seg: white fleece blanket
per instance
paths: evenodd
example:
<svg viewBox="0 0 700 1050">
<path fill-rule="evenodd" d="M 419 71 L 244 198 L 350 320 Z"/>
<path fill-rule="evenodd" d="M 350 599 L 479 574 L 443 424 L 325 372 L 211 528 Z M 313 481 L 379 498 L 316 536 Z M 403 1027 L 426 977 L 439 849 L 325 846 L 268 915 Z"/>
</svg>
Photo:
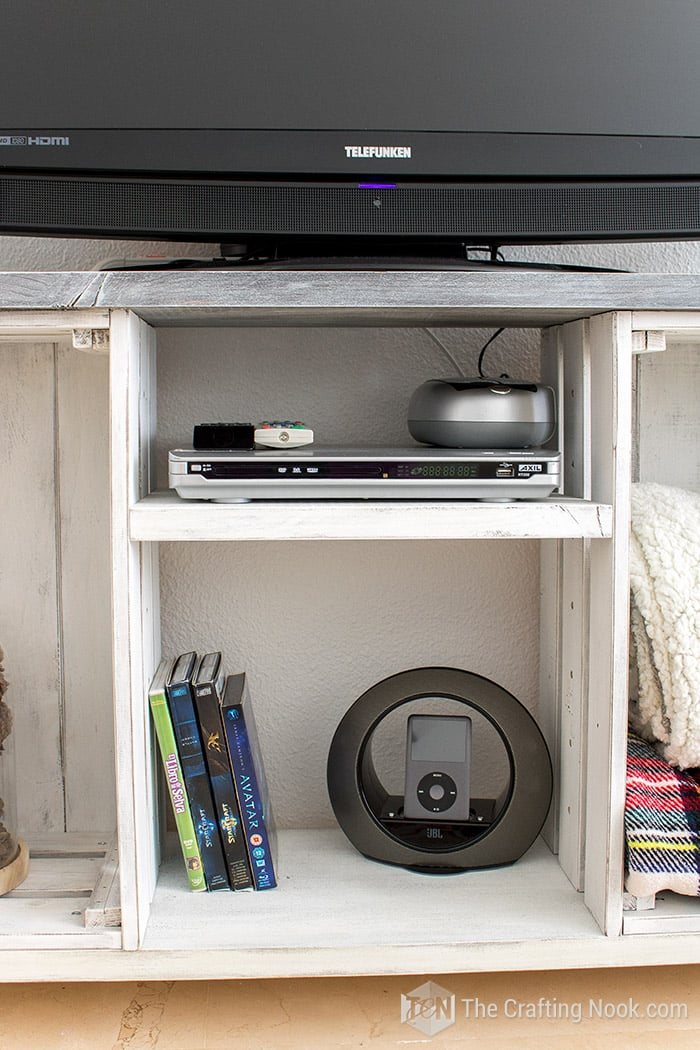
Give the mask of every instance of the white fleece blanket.
<svg viewBox="0 0 700 1050">
<path fill-rule="evenodd" d="M 657 742 L 657 748 L 669 763 L 682 769 L 700 766 L 700 494 L 654 483 L 639 483 L 632 486 L 631 583 L 631 625 L 634 661 L 631 679 L 630 722 L 633 729 L 645 739 Z"/>
</svg>

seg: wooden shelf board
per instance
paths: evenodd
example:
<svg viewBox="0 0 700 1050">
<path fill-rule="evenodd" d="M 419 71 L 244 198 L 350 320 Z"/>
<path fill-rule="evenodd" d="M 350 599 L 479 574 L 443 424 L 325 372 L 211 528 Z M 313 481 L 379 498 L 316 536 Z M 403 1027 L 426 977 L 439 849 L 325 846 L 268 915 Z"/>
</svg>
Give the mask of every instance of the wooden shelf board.
<svg viewBox="0 0 700 1050">
<path fill-rule="evenodd" d="M 200 977 L 261 977 L 460 972 L 633 965 L 639 956 L 637 938 L 605 936 L 541 839 L 514 866 L 447 876 L 422 875 L 371 861 L 357 853 L 340 831 L 287 831 L 280 835 L 279 862 L 280 887 L 263 893 L 189 894 L 177 856 L 163 866 L 142 951 L 130 954 L 128 967 L 142 973 L 152 968 L 174 979 L 196 971 Z M 698 938 L 654 937 L 655 957 L 666 962 L 700 962 Z"/>
<path fill-rule="evenodd" d="M 700 304 L 700 279 L 696 275 L 616 273 L 586 273 L 504 270 L 495 272 L 436 270 L 413 271 L 269 270 L 259 267 L 251 269 L 117 272 L 5 273 L 0 290 L 0 310 L 51 310 L 132 309 L 153 325 L 233 325 L 237 324 L 354 325 L 449 324 L 483 326 L 544 326 L 614 310 L 644 310 L 652 302 L 657 310 L 692 311 Z"/>
<path fill-rule="evenodd" d="M 579 500 L 554 498 L 539 502 L 422 501 L 384 500 L 255 501 L 239 504 L 180 499 L 173 491 L 153 493 L 137 503 L 130 511 L 130 535 L 132 540 L 147 541 L 345 539 L 580 538 L 606 538 L 611 536 L 612 510 L 611 506 Z"/>
<path fill-rule="evenodd" d="M 188 892 L 179 855 L 163 864 L 144 944 L 145 950 L 184 949 L 190 944 L 211 950 L 261 950 L 302 953 L 320 947 L 330 950 L 365 949 L 370 956 L 398 946 L 433 947 L 440 945 L 469 946 L 558 938 L 578 939 L 601 936 L 598 927 L 545 844 L 539 841 L 516 864 L 502 868 L 439 876 L 426 875 L 369 860 L 358 853 L 339 830 L 281 832 L 279 836 L 278 888 L 266 892 L 195 894 Z"/>
</svg>

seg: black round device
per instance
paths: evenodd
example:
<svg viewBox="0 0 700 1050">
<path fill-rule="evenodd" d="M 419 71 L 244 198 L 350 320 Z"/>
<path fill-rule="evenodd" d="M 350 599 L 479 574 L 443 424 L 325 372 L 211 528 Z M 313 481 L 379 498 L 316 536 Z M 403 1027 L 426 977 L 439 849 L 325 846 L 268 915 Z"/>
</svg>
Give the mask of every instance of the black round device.
<svg viewBox="0 0 700 1050">
<path fill-rule="evenodd" d="M 372 686 L 349 708 L 334 734 L 328 758 L 327 781 L 331 804 L 342 830 L 361 853 L 372 859 L 432 873 L 447 873 L 513 863 L 533 844 L 546 818 L 552 795 L 552 767 L 546 743 L 533 717 L 513 695 L 489 679 L 464 670 L 444 667 L 423 667 L 398 673 Z M 376 770 L 370 741 L 385 719 L 399 707 L 424 698 L 443 698 L 456 702 L 457 716 L 416 715 L 409 717 L 404 797 L 388 793 Z M 508 779 L 495 798 L 473 798 L 469 788 L 471 712 L 494 729 L 507 757 Z"/>
</svg>

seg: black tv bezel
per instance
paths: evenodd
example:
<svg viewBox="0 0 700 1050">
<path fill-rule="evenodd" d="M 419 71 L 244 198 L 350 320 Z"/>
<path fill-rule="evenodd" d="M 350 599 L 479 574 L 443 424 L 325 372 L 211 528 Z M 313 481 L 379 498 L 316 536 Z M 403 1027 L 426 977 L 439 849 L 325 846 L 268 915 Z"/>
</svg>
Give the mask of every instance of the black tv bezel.
<svg viewBox="0 0 700 1050">
<path fill-rule="evenodd" d="M 439 242 L 492 245 L 696 239 L 700 237 L 700 136 L 575 135 L 460 132 L 333 131 L 226 129 L 43 129 L 4 131 L 0 137 L 0 232 L 11 234 L 244 243 L 249 249 L 286 241 L 309 242 L 354 241 L 359 250 L 371 241 L 432 243 Z M 467 225 L 420 224 L 417 213 L 430 201 L 435 214 L 447 214 L 458 199 L 468 215 Z M 247 202 L 265 195 L 273 215 L 286 205 L 292 225 L 266 226 Z M 351 217 L 335 229 L 332 217 L 320 227 L 308 218 L 326 194 L 326 207 Z M 220 214 L 235 217 L 212 226 L 205 215 L 206 201 L 225 197 Z M 378 213 L 385 202 L 394 208 L 393 225 L 365 221 L 373 206 Z M 357 196 L 375 191 L 378 199 L 366 204 Z M 520 211 L 534 216 L 523 224 L 516 220 Z"/>
<path fill-rule="evenodd" d="M 0 131 L 0 171 L 27 172 L 42 171 L 135 176 L 139 175 L 230 178 L 261 177 L 378 177 L 500 180 L 509 179 L 560 180 L 646 179 L 700 177 L 700 136 L 611 134 L 572 134 L 460 131 L 402 131 L 374 129 L 316 130 L 220 129 L 61 129 L 39 128 Z M 365 149 L 392 147 L 409 154 L 396 157 L 346 156 L 346 147 Z"/>
</svg>

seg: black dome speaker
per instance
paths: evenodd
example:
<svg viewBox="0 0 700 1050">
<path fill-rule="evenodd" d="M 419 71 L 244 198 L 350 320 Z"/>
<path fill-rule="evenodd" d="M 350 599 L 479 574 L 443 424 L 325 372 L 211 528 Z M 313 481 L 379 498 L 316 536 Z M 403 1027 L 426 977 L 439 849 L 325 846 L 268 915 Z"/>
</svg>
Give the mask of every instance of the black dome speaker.
<svg viewBox="0 0 700 1050">
<path fill-rule="evenodd" d="M 534 719 L 515 697 L 493 681 L 465 670 L 443 667 L 422 667 L 398 673 L 372 686 L 349 708 L 334 734 L 328 758 L 327 779 L 330 800 L 338 822 L 351 843 L 365 856 L 379 861 L 437 874 L 510 864 L 522 856 L 538 836 L 548 812 L 552 794 L 552 767 L 546 743 Z M 447 698 L 479 714 L 495 728 L 505 750 L 510 776 L 496 799 L 469 798 L 467 810 L 457 819 L 425 813 L 425 817 L 405 815 L 403 797 L 389 794 L 377 774 L 370 745 L 373 734 L 388 715 L 398 707 L 423 698 Z M 439 797 L 452 779 L 440 766 L 450 769 L 450 763 L 433 759 L 432 789 Z M 434 808 L 445 810 L 443 801 Z"/>
</svg>

